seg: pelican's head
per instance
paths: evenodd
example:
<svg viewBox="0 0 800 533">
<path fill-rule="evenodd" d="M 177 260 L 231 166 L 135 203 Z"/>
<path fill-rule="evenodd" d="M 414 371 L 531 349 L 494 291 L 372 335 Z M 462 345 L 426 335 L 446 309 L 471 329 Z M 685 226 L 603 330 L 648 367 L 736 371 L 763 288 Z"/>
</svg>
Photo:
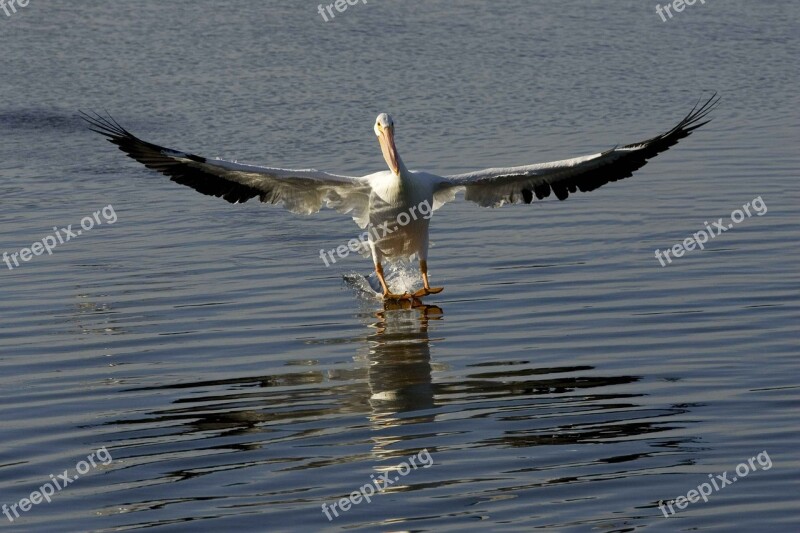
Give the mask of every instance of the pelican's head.
<svg viewBox="0 0 800 533">
<path fill-rule="evenodd" d="M 374 127 L 374 131 L 379 141 L 386 163 L 395 175 L 400 175 L 400 160 L 395 146 L 394 137 L 394 122 L 391 116 L 386 113 L 381 113 L 376 119 Z"/>
</svg>

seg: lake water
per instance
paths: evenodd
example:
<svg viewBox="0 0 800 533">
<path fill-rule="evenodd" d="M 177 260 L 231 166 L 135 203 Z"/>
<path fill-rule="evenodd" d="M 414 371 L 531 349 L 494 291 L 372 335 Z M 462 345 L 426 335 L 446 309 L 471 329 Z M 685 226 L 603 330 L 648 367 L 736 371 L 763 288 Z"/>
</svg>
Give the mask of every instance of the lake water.
<svg viewBox="0 0 800 533">
<path fill-rule="evenodd" d="M 0 22 L 0 252 L 14 253 L 104 208 L 93 228 L 12 270 L 0 266 L 0 504 L 13 506 L 62 473 L 80 477 L 4 525 L 12 531 L 230 531 L 797 531 L 800 524 L 799 340 L 800 186 L 797 3 L 772 0 L 695 3 L 662 22 L 654 1 L 373 1 L 355 4 L 325 23 L 314 2 L 126 2 L 34 0 Z M 371 125 L 381 110 L 394 114 L 399 150 L 409 166 L 443 174 L 571 157 L 650 137 L 671 127 L 712 90 L 723 96 L 713 121 L 627 179 L 587 194 L 492 210 L 459 201 L 435 212 L 429 266 L 433 284 L 446 286 L 427 309 L 385 310 L 344 283 L 343 274 L 370 272 L 372 263 L 354 255 L 326 268 L 318 252 L 345 243 L 360 231 L 348 218 L 329 211 L 306 218 L 254 202 L 234 206 L 196 193 L 136 164 L 82 125 L 76 110 L 105 110 L 144 139 L 201 154 L 270 165 L 361 175 L 385 168 Z M 654 256 L 760 196 L 766 209 L 663 268 Z M 386 474 L 392 484 L 329 521 L 322 509 Z M 717 476 L 738 479 L 666 517 L 658 502 L 684 496 Z"/>
</svg>

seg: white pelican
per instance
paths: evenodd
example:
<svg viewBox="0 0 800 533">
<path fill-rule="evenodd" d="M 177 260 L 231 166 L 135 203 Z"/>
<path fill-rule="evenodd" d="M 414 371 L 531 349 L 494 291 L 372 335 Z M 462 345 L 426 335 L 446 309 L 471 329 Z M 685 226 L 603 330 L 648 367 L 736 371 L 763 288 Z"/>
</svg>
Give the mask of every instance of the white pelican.
<svg viewBox="0 0 800 533">
<path fill-rule="evenodd" d="M 644 141 L 614 148 L 600 153 L 547 163 L 503 168 L 493 168 L 459 175 L 443 176 L 408 169 L 398 153 L 394 139 L 395 125 L 391 116 L 382 112 L 375 121 L 374 130 L 389 169 L 362 177 L 336 175 L 311 169 L 295 170 L 248 165 L 217 159 L 211 159 L 155 145 L 137 138 L 111 118 L 81 113 L 91 129 L 105 136 L 131 158 L 170 177 L 172 181 L 188 186 L 204 194 L 220 197 L 232 203 L 244 202 L 257 196 L 264 203 L 278 204 L 295 213 L 312 214 L 327 206 L 350 216 L 361 227 L 381 228 L 380 232 L 370 230 L 368 246 L 386 299 L 408 299 L 441 292 L 443 288 L 432 288 L 429 283 L 427 266 L 429 217 L 431 213 L 463 191 L 465 199 L 486 207 L 499 207 L 506 203 L 530 203 L 554 193 L 559 200 L 565 200 L 570 193 L 591 191 L 607 183 L 628 177 L 653 157 L 669 148 L 707 122 L 699 122 L 720 102 L 715 94 L 701 105 L 699 101 L 685 118 L 669 131 Z M 424 287 L 414 294 L 392 295 L 384 277 L 382 262 L 414 255 L 418 257 Z M 429 209 L 428 217 L 416 216 L 404 225 L 398 217 L 405 221 L 425 204 Z"/>
</svg>

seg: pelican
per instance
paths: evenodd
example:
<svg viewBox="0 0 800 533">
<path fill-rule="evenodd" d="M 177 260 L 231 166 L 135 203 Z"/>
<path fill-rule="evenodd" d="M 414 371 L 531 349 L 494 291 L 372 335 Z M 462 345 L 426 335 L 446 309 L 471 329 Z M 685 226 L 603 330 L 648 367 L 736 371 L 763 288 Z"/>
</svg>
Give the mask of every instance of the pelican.
<svg viewBox="0 0 800 533">
<path fill-rule="evenodd" d="M 486 207 L 499 207 L 505 204 L 529 203 L 553 195 L 564 201 L 571 193 L 592 191 L 608 183 L 629 177 L 656 155 L 668 149 L 710 120 L 702 121 L 719 102 L 716 93 L 703 103 L 699 101 L 677 125 L 666 132 L 641 142 L 615 147 L 603 152 L 547 163 L 481 170 L 463 174 L 443 176 L 409 169 L 400 156 L 395 143 L 395 122 L 388 113 L 377 115 L 373 128 L 388 169 L 361 177 L 338 175 L 311 169 L 297 170 L 257 166 L 218 159 L 212 159 L 160 146 L 140 139 L 121 126 L 112 117 L 80 112 L 90 129 L 103 135 L 131 158 L 170 177 L 172 181 L 188 186 L 203 194 L 220 197 L 231 203 L 243 203 L 257 196 L 264 203 L 281 204 L 292 213 L 313 214 L 326 207 L 351 216 L 361 228 L 382 228 L 371 232 L 365 247 L 371 256 L 386 300 L 412 299 L 441 292 L 443 287 L 431 287 L 428 276 L 429 221 L 433 211 L 455 198 L 457 193 L 464 192 L 464 199 Z M 392 294 L 385 279 L 382 262 L 414 256 L 418 257 L 423 287 L 415 293 Z"/>
</svg>

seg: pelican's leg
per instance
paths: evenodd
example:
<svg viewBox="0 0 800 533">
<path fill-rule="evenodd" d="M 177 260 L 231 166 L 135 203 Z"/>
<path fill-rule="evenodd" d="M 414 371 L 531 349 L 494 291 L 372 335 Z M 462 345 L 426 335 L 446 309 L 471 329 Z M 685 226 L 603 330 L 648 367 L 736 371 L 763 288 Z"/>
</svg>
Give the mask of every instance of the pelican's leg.
<svg viewBox="0 0 800 533">
<path fill-rule="evenodd" d="M 423 259 L 420 259 L 420 270 L 422 275 L 423 283 L 423 288 L 418 291 L 414 294 L 415 297 L 419 297 L 424 296 L 430 294 L 437 294 L 443 291 L 443 287 L 434 288 L 430 287 L 427 272 L 427 261 Z"/>
<path fill-rule="evenodd" d="M 397 300 L 410 299 L 411 295 L 407 293 L 401 295 L 392 293 L 389 289 L 386 281 L 384 275 L 382 264 L 378 260 L 375 264 L 376 273 L 383 289 L 383 295 L 384 299 Z"/>
</svg>

